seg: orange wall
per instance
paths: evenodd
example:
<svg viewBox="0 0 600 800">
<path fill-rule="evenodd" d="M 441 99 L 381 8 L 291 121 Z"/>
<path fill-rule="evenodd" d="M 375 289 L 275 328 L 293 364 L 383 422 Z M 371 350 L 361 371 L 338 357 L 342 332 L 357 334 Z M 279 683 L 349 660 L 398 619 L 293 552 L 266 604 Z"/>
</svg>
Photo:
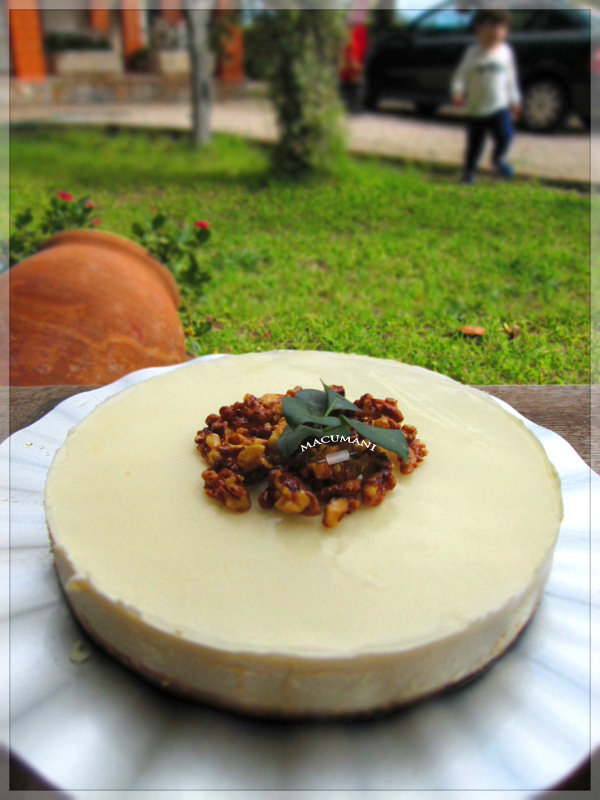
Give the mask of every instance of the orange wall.
<svg viewBox="0 0 600 800">
<path fill-rule="evenodd" d="M 132 2 L 132 0 L 127 0 L 127 7 L 121 9 L 122 32 L 123 38 L 123 52 L 126 59 L 137 51 L 144 47 L 144 41 L 142 23 L 141 8 L 139 0 Z"/>
<path fill-rule="evenodd" d="M 172 25 L 177 25 L 182 18 L 181 6 L 179 0 L 161 0 L 161 8 L 162 16 Z"/>
<path fill-rule="evenodd" d="M 91 27 L 95 30 L 106 33 L 110 28 L 110 9 L 107 4 L 107 0 L 103 3 L 102 0 L 90 0 L 89 6 L 90 20 Z"/>
<path fill-rule="evenodd" d="M 35 2 L 31 2 L 29 8 L 23 9 L 13 9 L 9 11 L 10 44 L 11 48 L 13 70 L 16 77 L 23 80 L 36 81 L 43 80 L 46 75 L 46 63 L 43 48 L 42 29 L 39 11 L 35 6 Z"/>
</svg>

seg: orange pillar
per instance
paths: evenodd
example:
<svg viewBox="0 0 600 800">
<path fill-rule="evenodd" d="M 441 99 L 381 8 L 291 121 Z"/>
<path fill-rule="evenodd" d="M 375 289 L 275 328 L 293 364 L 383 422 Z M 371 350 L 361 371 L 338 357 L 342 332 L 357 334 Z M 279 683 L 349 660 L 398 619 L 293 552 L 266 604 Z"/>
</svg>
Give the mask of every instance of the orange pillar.
<svg viewBox="0 0 600 800">
<path fill-rule="evenodd" d="M 89 14 L 90 16 L 90 24 L 93 30 L 106 33 L 110 30 L 110 9 L 107 4 L 108 0 L 103 1 L 101 0 L 90 0 Z"/>
<path fill-rule="evenodd" d="M 43 48 L 42 26 L 39 12 L 34 0 L 26 8 L 9 10 L 9 19 L 10 41 L 14 74 L 19 79 L 31 81 L 42 81 L 46 76 L 46 63 Z"/>
<path fill-rule="evenodd" d="M 243 81 L 245 77 L 244 72 L 244 60 L 243 33 L 241 28 L 237 25 L 227 26 L 227 30 L 222 37 L 223 57 L 219 77 L 225 83 L 238 83 Z"/>
<path fill-rule="evenodd" d="M 239 83 L 245 80 L 244 65 L 244 48 L 243 33 L 241 27 L 230 19 L 225 25 L 225 30 L 221 37 L 221 55 L 218 65 L 218 77 L 224 83 Z M 229 15 L 228 0 L 217 0 L 217 16 L 223 18 Z"/>
<path fill-rule="evenodd" d="M 140 0 L 126 0 L 126 7 L 121 8 L 121 19 L 123 43 L 123 52 L 126 60 L 135 52 L 143 48 L 144 44 Z"/>
<path fill-rule="evenodd" d="M 161 0 L 161 12 L 164 19 L 171 25 L 176 26 L 180 23 L 182 16 L 180 0 Z"/>
</svg>

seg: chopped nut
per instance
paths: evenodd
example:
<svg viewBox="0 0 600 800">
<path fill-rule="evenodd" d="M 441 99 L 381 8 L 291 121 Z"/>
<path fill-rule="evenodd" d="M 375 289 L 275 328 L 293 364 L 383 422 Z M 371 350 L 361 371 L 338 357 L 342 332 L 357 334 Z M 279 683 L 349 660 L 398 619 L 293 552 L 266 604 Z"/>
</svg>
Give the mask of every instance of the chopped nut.
<svg viewBox="0 0 600 800">
<path fill-rule="evenodd" d="M 203 471 L 202 476 L 205 481 L 205 490 L 208 495 L 231 510 L 237 512 L 242 512 L 248 510 L 251 504 L 250 498 L 247 490 L 243 483 L 243 477 L 227 469 L 223 469 L 218 473 L 211 469 Z"/>
<path fill-rule="evenodd" d="M 320 513 L 320 506 L 316 497 L 304 484 L 299 478 L 282 469 L 274 469 L 269 474 L 269 482 L 271 489 L 271 496 L 274 502 L 274 507 L 285 513 L 300 513 L 306 516 L 310 516 Z"/>
<path fill-rule="evenodd" d="M 252 503 L 246 486 L 268 477 L 268 485 L 258 497 L 259 506 L 266 509 L 275 507 L 279 512 L 309 516 L 317 515 L 324 506 L 323 523 L 327 528 L 334 528 L 344 516 L 353 512 L 362 505 L 378 506 L 397 483 L 391 469 L 396 466 L 401 474 L 410 474 L 427 455 L 427 448 L 417 437 L 415 426 L 403 425 L 403 417 L 394 398 L 378 399 L 367 393 L 354 402 L 359 412 L 350 412 L 349 416 L 378 428 L 402 430 L 409 448 L 408 462 L 380 447 L 371 450 L 357 443 L 343 442 L 351 457 L 344 459 L 334 457 L 340 447 L 330 444 L 322 444 L 297 453 L 283 466 L 277 443 L 287 425 L 282 408 L 282 398 L 295 396 L 303 387 L 297 386 L 283 394 L 267 393 L 258 398 L 247 393 L 241 402 L 221 407 L 219 413 L 206 416 L 206 427 L 195 435 L 195 444 L 209 468 L 202 473 L 207 494 L 222 505 L 236 512 L 247 511 Z M 331 386 L 333 390 L 345 397 L 344 386 Z"/>
<path fill-rule="evenodd" d="M 260 443 L 254 443 L 244 447 L 239 453 L 237 459 L 237 463 L 242 472 L 249 472 L 262 466 L 268 469 L 271 467 L 270 462 L 264 457 L 265 445 Z"/>
<path fill-rule="evenodd" d="M 335 497 L 357 497 L 361 491 L 361 482 L 357 479 L 352 479 L 342 483 L 329 485 L 322 488 L 318 494 L 319 499 L 323 501 L 328 501 Z"/>
<path fill-rule="evenodd" d="M 367 393 L 363 395 L 355 403 L 361 410 L 357 417 L 359 420 L 367 422 L 374 419 L 378 419 L 382 417 L 388 417 L 398 422 L 403 422 L 403 416 L 397 406 L 397 401 L 392 398 L 387 398 L 384 400 L 378 399 Z"/>
<path fill-rule="evenodd" d="M 325 508 L 323 519 L 323 524 L 325 527 L 332 528 L 336 527 L 344 516 L 351 513 L 360 507 L 360 501 L 355 498 L 337 497 L 329 501 Z"/>
<path fill-rule="evenodd" d="M 392 490 L 396 484 L 396 480 L 392 474 L 391 466 L 366 478 L 362 481 L 361 488 L 361 497 L 364 504 L 371 507 L 379 505 L 387 492 Z"/>
</svg>

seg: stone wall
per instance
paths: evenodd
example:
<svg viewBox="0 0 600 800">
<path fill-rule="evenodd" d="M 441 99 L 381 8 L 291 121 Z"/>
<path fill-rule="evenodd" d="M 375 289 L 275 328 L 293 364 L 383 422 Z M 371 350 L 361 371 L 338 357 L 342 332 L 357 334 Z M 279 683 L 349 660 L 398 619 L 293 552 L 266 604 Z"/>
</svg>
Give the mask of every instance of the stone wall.
<svg viewBox="0 0 600 800">
<path fill-rule="evenodd" d="M 189 76 L 171 76 L 124 74 L 115 75 L 106 74 L 85 76 L 79 75 L 52 76 L 39 83 L 32 83 L 11 79 L 11 103 L 15 105 L 26 104 L 57 104 L 61 105 L 103 103 L 167 103 L 190 102 Z"/>
<path fill-rule="evenodd" d="M 137 103 L 190 103 L 190 78 L 186 75 L 130 74 L 106 75 L 74 75 L 52 76 L 41 82 L 28 82 L 12 79 L 10 87 L 11 102 L 14 106 L 25 105 L 50 105 Z M 267 92 L 266 85 L 260 82 L 246 81 L 239 84 L 226 84 L 216 80 L 214 84 L 214 96 L 217 101 L 245 97 L 264 97 Z"/>
</svg>

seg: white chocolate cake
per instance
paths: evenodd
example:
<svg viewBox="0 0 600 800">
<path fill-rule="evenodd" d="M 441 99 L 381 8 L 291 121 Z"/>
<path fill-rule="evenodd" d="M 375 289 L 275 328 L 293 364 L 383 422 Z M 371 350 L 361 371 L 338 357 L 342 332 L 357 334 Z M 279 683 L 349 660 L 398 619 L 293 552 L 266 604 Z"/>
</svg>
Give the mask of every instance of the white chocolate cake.
<svg viewBox="0 0 600 800">
<path fill-rule="evenodd" d="M 290 716 L 328 716 L 374 712 L 408 703 L 477 674 L 506 650 L 534 614 L 548 576 L 562 514 L 560 482 L 540 443 L 520 421 L 485 394 L 428 371 L 391 360 L 316 351 L 274 351 L 192 363 L 126 389 L 100 405 L 71 431 L 49 470 L 45 498 L 47 522 L 59 577 L 71 610 L 94 639 L 131 668 L 174 692 L 244 712 Z M 319 380 L 344 386 L 350 400 L 365 393 L 396 398 L 407 422 L 416 426 L 430 453 L 417 471 L 402 477 L 380 506 L 360 510 L 329 531 L 317 519 L 260 509 L 254 492 L 251 510 L 233 514 L 206 496 L 201 475 L 205 467 L 193 441 L 208 414 L 251 393 L 283 392 L 296 385 L 319 388 Z"/>
</svg>

